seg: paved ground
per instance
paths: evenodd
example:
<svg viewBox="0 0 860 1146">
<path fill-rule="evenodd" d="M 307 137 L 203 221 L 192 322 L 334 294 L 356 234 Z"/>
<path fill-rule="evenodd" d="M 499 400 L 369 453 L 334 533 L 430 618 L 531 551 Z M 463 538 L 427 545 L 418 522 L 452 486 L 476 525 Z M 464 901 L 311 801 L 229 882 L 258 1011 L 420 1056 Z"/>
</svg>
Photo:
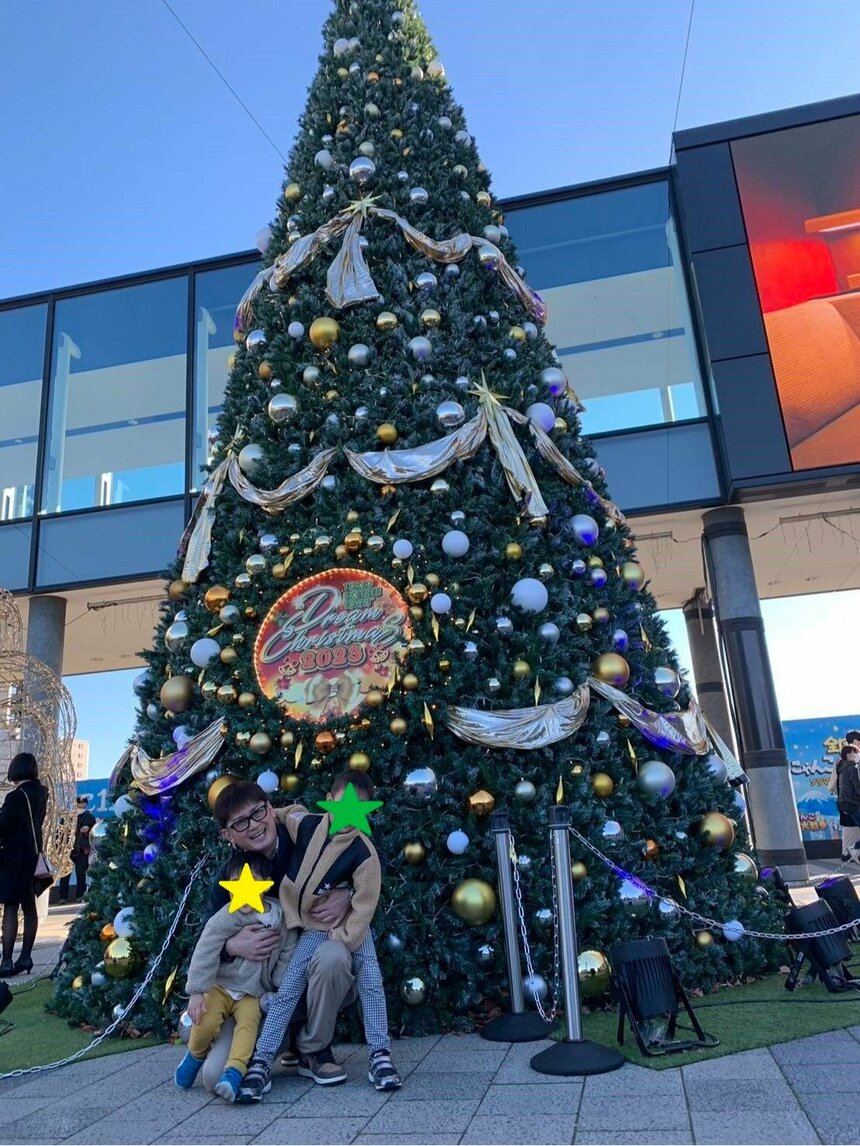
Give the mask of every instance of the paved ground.
<svg viewBox="0 0 860 1146">
<path fill-rule="evenodd" d="M 197 1088 L 187 1093 L 176 1090 L 171 1076 L 182 1049 L 164 1046 L 77 1064 L 59 1071 L 0 1082 L 0 1143 L 404 1143 L 632 1143 L 857 1143 L 860 1129 L 860 1026 L 850 1029 L 661 1072 L 626 1065 L 620 1072 L 584 1080 L 559 1080 L 532 1072 L 527 1062 L 544 1044 L 491 1044 L 474 1035 L 406 1040 L 396 1043 L 396 1060 L 406 1079 L 401 1092 L 381 1096 L 366 1082 L 364 1048 L 342 1047 L 337 1054 L 347 1065 L 350 1080 L 343 1086 L 324 1089 L 296 1076 L 281 1075 L 259 1107 L 230 1107 Z"/>
</svg>

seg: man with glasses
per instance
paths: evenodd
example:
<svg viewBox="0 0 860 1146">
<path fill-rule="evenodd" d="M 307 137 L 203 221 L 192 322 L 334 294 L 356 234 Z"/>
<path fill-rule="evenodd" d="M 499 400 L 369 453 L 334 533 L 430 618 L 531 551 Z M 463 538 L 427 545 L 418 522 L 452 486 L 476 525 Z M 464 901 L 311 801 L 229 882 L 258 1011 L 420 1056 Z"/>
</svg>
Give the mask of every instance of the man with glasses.
<svg viewBox="0 0 860 1146">
<path fill-rule="evenodd" d="M 308 969 L 305 1013 L 297 1017 L 303 1024 L 296 1037 L 297 1057 L 288 1051 L 282 1058 L 283 1066 L 297 1067 L 298 1073 L 322 1085 L 338 1084 L 346 1080 L 346 1071 L 335 1062 L 331 1049 L 338 1010 L 355 996 L 351 954 L 342 942 L 329 939 L 319 947 Z M 222 836 L 234 848 L 233 859 L 241 859 L 242 853 L 264 854 L 270 862 L 275 889 L 279 888 L 290 861 L 293 845 L 285 824 L 287 816 L 294 806 L 275 809 L 255 782 L 237 781 L 224 789 L 216 801 L 214 811 Z M 228 940 L 222 953 L 222 960 L 241 958 L 262 962 L 268 959 L 280 942 L 279 934 L 259 924 L 243 928 Z M 313 910 L 313 917 L 327 929 L 337 927 L 350 909 L 350 893 L 346 890 L 334 890 L 319 899 Z M 220 1077 L 220 1059 L 229 1045 L 229 1024 L 225 1024 L 203 1071 L 204 1085 Z M 229 894 L 218 883 L 226 876 L 219 871 L 213 884 L 206 915 L 207 919 L 229 902 Z"/>
</svg>

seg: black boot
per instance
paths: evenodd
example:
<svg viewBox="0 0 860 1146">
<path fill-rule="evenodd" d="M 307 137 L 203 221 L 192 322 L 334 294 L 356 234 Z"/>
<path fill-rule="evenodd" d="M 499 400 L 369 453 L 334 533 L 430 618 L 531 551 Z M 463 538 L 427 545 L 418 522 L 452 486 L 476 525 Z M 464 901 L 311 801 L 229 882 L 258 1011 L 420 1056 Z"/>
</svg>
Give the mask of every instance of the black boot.
<svg viewBox="0 0 860 1146">
<path fill-rule="evenodd" d="M 6 978 L 11 977 L 19 973 L 19 970 L 14 967 L 11 959 L 4 959 L 0 965 L 0 978 Z"/>
</svg>

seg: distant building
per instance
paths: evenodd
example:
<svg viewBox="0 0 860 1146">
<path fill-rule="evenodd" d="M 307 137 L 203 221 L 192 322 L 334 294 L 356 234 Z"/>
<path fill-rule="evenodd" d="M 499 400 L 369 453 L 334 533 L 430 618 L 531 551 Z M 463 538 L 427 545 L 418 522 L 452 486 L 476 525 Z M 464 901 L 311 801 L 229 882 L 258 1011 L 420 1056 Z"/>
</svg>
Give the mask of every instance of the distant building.
<svg viewBox="0 0 860 1146">
<path fill-rule="evenodd" d="M 89 742 L 85 740 L 76 739 L 72 741 L 71 752 L 71 756 L 74 773 L 75 781 L 83 781 L 88 779 L 89 767 L 89 759 L 90 747 Z"/>
</svg>

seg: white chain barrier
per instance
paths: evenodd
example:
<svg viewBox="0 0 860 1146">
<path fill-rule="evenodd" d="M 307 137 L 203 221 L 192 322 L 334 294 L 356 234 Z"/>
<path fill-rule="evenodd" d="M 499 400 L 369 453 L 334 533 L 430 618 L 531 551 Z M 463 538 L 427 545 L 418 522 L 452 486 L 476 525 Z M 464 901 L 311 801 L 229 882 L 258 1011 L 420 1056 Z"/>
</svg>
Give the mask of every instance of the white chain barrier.
<svg viewBox="0 0 860 1146">
<path fill-rule="evenodd" d="M 189 880 L 183 892 L 175 915 L 171 923 L 159 953 L 151 963 L 146 976 L 120 1014 L 111 1024 L 87 1045 L 66 1058 L 47 1064 L 13 1070 L 0 1075 L 0 1080 L 24 1076 L 58 1068 L 79 1060 L 112 1034 L 134 1008 L 142 995 L 152 981 L 177 929 L 193 885 L 203 868 L 210 861 L 208 855 L 201 858 L 193 869 Z"/>
<path fill-rule="evenodd" d="M 721 922 L 688 909 L 671 897 L 654 890 L 638 877 L 620 867 L 570 825 L 568 831 L 584 847 L 598 858 L 619 877 L 630 881 L 640 889 L 650 899 L 658 899 L 666 902 L 681 914 L 705 927 L 719 931 L 732 941 L 747 936 L 759 939 L 781 941 L 807 941 L 851 930 L 860 926 L 860 918 L 830 928 L 812 932 L 794 933 L 770 933 L 748 929 L 739 921 Z"/>
<path fill-rule="evenodd" d="M 559 1013 L 560 981 L 560 940 L 558 922 L 558 902 L 556 876 L 554 867 L 552 877 L 552 897 L 553 957 L 552 1002 L 549 1014 L 545 1010 L 539 996 L 528 936 L 520 880 L 520 876 L 514 838 L 511 832 L 510 860 L 512 865 L 514 889 L 524 954 L 528 975 L 528 980 L 536 1009 L 543 1020 L 549 1023 L 553 1022 Z"/>
</svg>

